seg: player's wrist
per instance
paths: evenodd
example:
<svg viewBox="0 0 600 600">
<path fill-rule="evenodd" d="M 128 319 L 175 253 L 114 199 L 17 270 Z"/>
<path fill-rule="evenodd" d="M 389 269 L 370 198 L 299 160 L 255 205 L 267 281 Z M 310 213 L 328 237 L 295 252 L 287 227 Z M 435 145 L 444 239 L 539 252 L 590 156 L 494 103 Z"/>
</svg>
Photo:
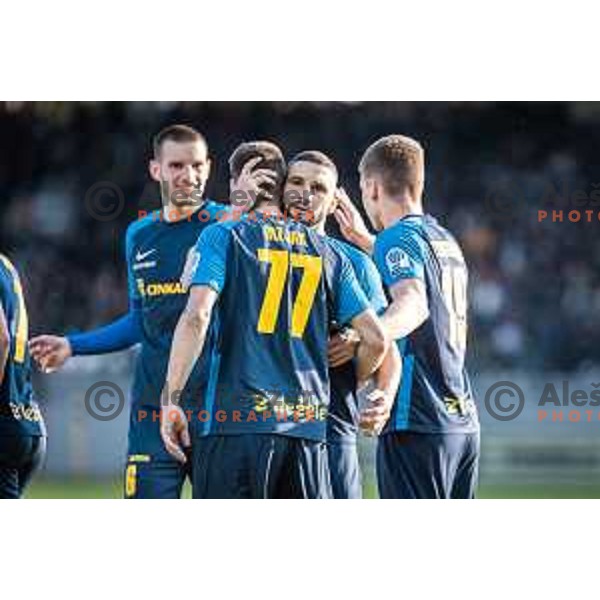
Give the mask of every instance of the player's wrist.
<svg viewBox="0 0 600 600">
<path fill-rule="evenodd" d="M 372 255 L 375 241 L 375 236 L 366 231 L 364 232 L 354 231 L 352 235 L 354 243 L 370 255 L 371 253 Z"/>
</svg>

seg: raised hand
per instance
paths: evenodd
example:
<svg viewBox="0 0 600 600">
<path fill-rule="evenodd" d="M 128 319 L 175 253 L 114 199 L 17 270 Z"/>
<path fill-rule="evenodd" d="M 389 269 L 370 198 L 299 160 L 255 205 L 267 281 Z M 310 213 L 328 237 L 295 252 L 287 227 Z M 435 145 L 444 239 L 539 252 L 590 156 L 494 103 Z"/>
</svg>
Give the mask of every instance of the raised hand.
<svg viewBox="0 0 600 600">
<path fill-rule="evenodd" d="M 239 176 L 232 185 L 230 197 L 231 203 L 235 208 L 243 208 L 249 204 L 254 205 L 260 193 L 263 198 L 268 194 L 268 190 L 275 189 L 277 185 L 277 174 L 272 169 L 254 169 L 263 159 L 262 157 L 257 157 L 246 162 L 243 167 Z M 243 193 L 238 196 L 241 191 Z"/>
<path fill-rule="evenodd" d="M 369 231 L 360 213 L 352 202 L 343 188 L 338 188 L 336 195 L 337 206 L 334 215 L 339 225 L 343 236 L 349 241 L 355 244 L 368 253 L 372 253 L 374 241 L 374 237 Z"/>
</svg>

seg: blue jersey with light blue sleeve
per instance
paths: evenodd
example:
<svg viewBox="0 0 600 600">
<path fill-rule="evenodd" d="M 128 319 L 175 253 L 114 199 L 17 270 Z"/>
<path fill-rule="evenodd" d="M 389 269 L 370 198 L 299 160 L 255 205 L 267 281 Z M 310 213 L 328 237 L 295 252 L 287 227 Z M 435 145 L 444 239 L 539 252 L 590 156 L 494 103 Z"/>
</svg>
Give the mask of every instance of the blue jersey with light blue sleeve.
<svg viewBox="0 0 600 600">
<path fill-rule="evenodd" d="M 205 406 L 208 423 L 204 434 L 273 433 L 315 440 L 325 440 L 329 400 L 329 380 L 327 358 L 328 331 L 333 320 L 345 325 L 370 306 L 361 290 L 349 261 L 329 240 L 299 223 L 266 217 L 257 216 L 237 222 L 223 222 L 207 228 L 200 237 L 196 248 L 199 259 L 191 284 L 209 286 L 220 294 L 216 309 L 218 335 Z"/>
<path fill-rule="evenodd" d="M 338 367 L 330 369 L 331 393 L 331 403 L 329 415 L 327 436 L 328 441 L 356 443 L 358 431 L 358 403 L 356 395 L 357 382 L 355 365 L 352 361 Z M 337 239 L 331 238 L 331 243 L 343 254 L 348 258 L 352 266 L 358 282 L 369 302 L 372 309 L 378 314 L 383 313 L 387 306 L 387 301 L 381 277 L 374 262 L 366 253 L 352 245 Z"/>
<path fill-rule="evenodd" d="M 405 279 L 418 279 L 424 282 L 427 293 L 429 317 L 422 325 L 398 343 L 403 360 L 403 372 L 400 389 L 386 430 L 437 433 L 465 433 L 478 431 L 479 427 L 477 413 L 465 364 L 467 317 L 467 287 L 468 271 L 461 249 L 452 235 L 430 215 L 408 215 L 377 236 L 374 248 L 374 260 L 388 289 Z"/>
<path fill-rule="evenodd" d="M 188 293 L 179 281 L 190 249 L 194 248 L 200 234 L 219 218 L 229 211 L 228 207 L 208 200 L 199 210 L 178 221 L 170 222 L 163 219 L 161 213 L 157 212 L 131 224 L 126 233 L 126 258 L 127 262 L 130 315 L 135 315 L 136 324 L 133 329 L 130 323 L 121 333 L 122 341 L 134 340 L 140 342 L 139 353 L 137 357 L 132 388 L 132 403 L 129 434 L 129 454 L 151 454 L 152 458 L 170 460 L 160 438 L 157 416 L 160 410 L 160 398 L 166 375 L 174 331 L 181 314 L 187 303 Z M 211 328 L 208 335 L 206 351 L 197 363 L 183 392 L 181 402 L 185 409 L 193 410 L 200 402 L 208 381 L 208 358 L 213 332 Z"/>
</svg>

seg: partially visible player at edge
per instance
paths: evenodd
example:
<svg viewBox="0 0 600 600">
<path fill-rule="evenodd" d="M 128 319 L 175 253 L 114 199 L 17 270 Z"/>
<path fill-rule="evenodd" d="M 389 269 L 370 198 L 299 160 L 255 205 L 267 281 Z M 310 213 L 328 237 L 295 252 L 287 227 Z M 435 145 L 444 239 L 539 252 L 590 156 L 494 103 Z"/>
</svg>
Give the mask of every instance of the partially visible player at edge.
<svg viewBox="0 0 600 600">
<path fill-rule="evenodd" d="M 28 335 L 28 318 L 19 276 L 15 268 L 7 258 L 0 254 L 0 499 L 16 499 L 22 496 L 31 478 L 44 459 L 46 448 L 46 431 L 42 415 L 34 399 L 31 381 L 31 361 L 27 345 Z"/>
<path fill-rule="evenodd" d="M 280 150 L 271 143 L 249 143 L 238 148 L 230 160 L 231 176 L 235 180 L 242 166 L 259 155 L 265 160 L 257 166 L 274 171 L 278 175 L 274 192 L 258 197 L 252 217 L 215 224 L 203 232 L 197 244 L 198 263 L 192 276 L 189 302 L 175 330 L 164 394 L 174 402 L 163 407 L 161 431 L 167 449 L 182 461 L 182 444 L 189 435 L 187 420 L 172 391 L 182 389 L 204 344 L 215 304 L 219 333 L 205 406 L 210 418 L 205 434 L 194 441 L 194 497 L 223 498 L 317 498 L 330 496 L 325 440 L 329 387 L 327 368 L 328 322 L 334 318 L 343 324 L 350 322 L 362 338 L 357 351 L 358 379 L 365 379 L 381 365 L 387 350 L 386 338 L 354 277 L 350 263 L 324 238 L 302 224 L 272 214 L 279 206 L 286 165 Z"/>
<path fill-rule="evenodd" d="M 327 425 L 327 442 L 330 474 L 333 498 L 362 498 L 362 486 L 357 445 L 359 422 L 359 411 L 355 365 L 352 360 L 358 340 L 352 336 L 352 330 L 334 331 L 329 347 L 331 399 Z M 325 224 L 328 216 L 334 213 L 337 203 L 338 170 L 332 160 L 320 151 L 304 151 L 294 156 L 289 162 L 284 194 L 284 208 L 308 209 L 311 213 L 310 225 L 321 235 L 325 235 Z M 374 263 L 366 253 L 354 246 L 339 240 L 330 240 L 350 261 L 360 285 L 375 312 L 380 315 L 388 306 L 381 279 Z M 393 389 L 389 389 L 388 394 L 394 395 L 399 381 L 388 382 Z"/>
<path fill-rule="evenodd" d="M 343 197 L 336 213 L 343 234 L 372 254 L 391 297 L 391 304 L 382 318 L 387 334 L 399 341 L 404 365 L 402 382 L 390 420 L 378 442 L 377 473 L 380 496 L 384 498 L 473 498 L 476 490 L 480 443 L 479 422 L 465 362 L 467 319 L 467 268 L 460 248 L 454 237 L 431 216 L 423 213 L 422 196 L 424 185 L 424 151 L 417 141 L 401 135 L 390 135 L 375 142 L 364 153 L 359 166 L 360 181 L 363 204 L 373 226 L 379 233 L 376 237 L 370 235 L 357 211 L 347 197 Z"/>
<path fill-rule="evenodd" d="M 203 198 L 211 167 L 206 139 L 197 130 L 184 125 L 172 125 L 161 130 L 153 139 L 153 156 L 149 164 L 150 177 L 160 185 L 162 214 L 157 211 L 130 224 L 126 234 L 126 255 L 130 312 L 119 320 L 102 328 L 86 333 L 64 337 L 44 335 L 33 339 L 30 345 L 32 353 L 46 371 L 57 369 L 72 355 L 102 354 L 120 350 L 141 342 L 131 393 L 132 399 L 128 440 L 128 458 L 125 475 L 125 497 L 130 498 L 179 498 L 184 481 L 190 474 L 190 465 L 175 461 L 164 449 L 159 433 L 160 395 L 165 376 L 172 336 L 178 319 L 187 301 L 187 293 L 178 281 L 189 250 L 193 247 L 201 231 L 228 207 Z M 196 407 L 207 381 L 206 363 L 199 360 L 182 400 L 185 406 Z"/>
</svg>

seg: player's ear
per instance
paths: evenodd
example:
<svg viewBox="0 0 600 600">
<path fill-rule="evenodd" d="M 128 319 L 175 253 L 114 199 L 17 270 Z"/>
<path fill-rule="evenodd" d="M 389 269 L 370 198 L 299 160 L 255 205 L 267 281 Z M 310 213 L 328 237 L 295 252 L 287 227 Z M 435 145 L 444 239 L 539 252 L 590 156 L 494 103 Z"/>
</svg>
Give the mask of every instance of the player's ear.
<svg viewBox="0 0 600 600">
<path fill-rule="evenodd" d="M 339 188 L 337 188 L 333 198 L 330 200 L 326 216 L 330 216 L 330 215 L 334 214 L 339 204 L 339 197 L 337 194 L 337 190 L 338 192 Z"/>
<path fill-rule="evenodd" d="M 373 202 L 379 202 L 381 195 L 381 186 L 379 182 L 374 178 L 368 180 L 369 191 L 371 198 Z"/>
<path fill-rule="evenodd" d="M 161 170 L 160 163 L 155 159 L 151 159 L 149 163 L 149 173 L 152 179 L 157 182 L 161 182 Z"/>
</svg>

